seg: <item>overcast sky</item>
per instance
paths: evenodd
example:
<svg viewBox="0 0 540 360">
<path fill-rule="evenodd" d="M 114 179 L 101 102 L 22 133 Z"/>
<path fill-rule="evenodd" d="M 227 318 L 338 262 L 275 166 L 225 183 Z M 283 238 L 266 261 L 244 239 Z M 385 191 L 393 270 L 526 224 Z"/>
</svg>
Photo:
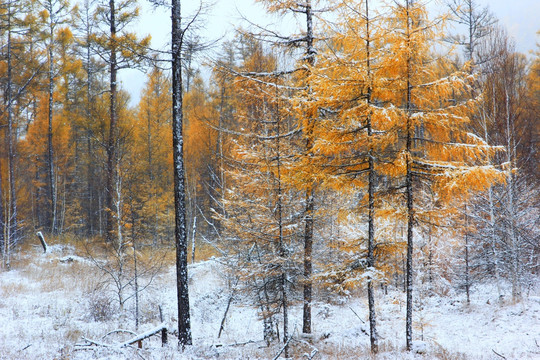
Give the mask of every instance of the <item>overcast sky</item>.
<svg viewBox="0 0 540 360">
<path fill-rule="evenodd" d="M 536 44 L 540 39 L 535 33 L 540 30 L 540 0 L 477 0 L 478 4 L 484 6 L 488 5 L 493 13 L 506 28 L 509 34 L 514 40 L 518 51 L 526 53 L 536 49 Z M 266 14 L 262 6 L 253 0 L 210 0 L 215 3 L 199 26 L 204 37 L 211 39 L 218 39 L 232 34 L 236 26 L 248 26 L 242 16 L 247 17 L 250 21 L 258 24 L 271 23 L 278 23 L 281 19 Z M 170 11 L 165 9 L 153 9 L 149 4 L 148 0 L 140 0 L 141 8 L 141 17 L 136 27 L 139 33 L 152 35 L 152 47 L 168 49 L 170 42 Z M 132 94 L 131 105 L 135 105 L 145 81 L 145 75 L 135 70 L 123 70 L 120 75 L 124 88 Z M 182 11 L 185 16 L 193 13 L 199 2 L 195 0 L 183 1 L 182 2 Z M 432 0 L 431 6 L 442 7 L 440 0 Z"/>
</svg>

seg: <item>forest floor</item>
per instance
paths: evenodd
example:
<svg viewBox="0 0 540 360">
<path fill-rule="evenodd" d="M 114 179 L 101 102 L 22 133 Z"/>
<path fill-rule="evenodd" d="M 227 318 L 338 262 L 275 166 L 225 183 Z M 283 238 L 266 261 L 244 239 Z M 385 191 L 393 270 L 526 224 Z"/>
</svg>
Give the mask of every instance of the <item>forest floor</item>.
<svg viewBox="0 0 540 360">
<path fill-rule="evenodd" d="M 230 295 L 222 265 L 215 259 L 199 262 L 189 267 L 192 331 L 194 345 L 180 352 L 174 334 L 176 323 L 176 284 L 174 266 L 167 266 L 148 288 L 140 294 L 140 329 L 135 328 L 133 300 L 127 301 L 120 315 L 114 293 L 107 293 L 102 286 L 104 278 L 92 262 L 72 246 L 54 244 L 47 253 L 36 247 L 28 247 L 13 258 L 11 271 L 0 270 L 0 359 L 275 359 L 283 345 L 277 342 L 267 346 L 262 337 L 262 324 L 255 308 L 249 305 L 246 299 L 237 294 L 228 313 L 222 335 L 218 338 L 219 329 Z M 313 335 L 308 338 L 300 334 L 302 310 L 298 302 L 291 307 L 290 326 L 293 336 L 290 342 L 290 358 L 298 359 L 540 359 L 540 284 L 533 289 L 528 289 L 522 301 L 513 304 L 508 295 L 508 287 L 485 284 L 473 287 L 470 306 L 466 304 L 464 295 L 450 290 L 444 295 L 421 296 L 418 292 L 414 321 L 415 352 L 404 352 L 405 293 L 396 289 L 377 293 L 378 329 L 380 336 L 380 353 L 376 356 L 370 356 L 367 317 L 367 302 L 362 292 L 340 297 L 320 292 L 313 306 Z M 169 335 L 169 344 L 163 347 L 159 336 L 144 340 L 142 349 L 131 347 L 120 348 L 116 344 L 134 336 L 133 333 L 107 335 L 111 330 L 126 329 L 140 334 L 160 324 L 159 306 L 164 314 L 164 323 L 173 334 Z M 80 346 L 86 343 L 85 338 L 108 346 Z"/>
</svg>

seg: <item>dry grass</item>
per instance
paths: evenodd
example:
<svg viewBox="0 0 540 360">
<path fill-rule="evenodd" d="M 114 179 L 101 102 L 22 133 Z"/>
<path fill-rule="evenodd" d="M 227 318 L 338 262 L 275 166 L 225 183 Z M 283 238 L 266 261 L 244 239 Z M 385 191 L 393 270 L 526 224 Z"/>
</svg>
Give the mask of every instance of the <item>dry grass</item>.
<svg viewBox="0 0 540 360">
<path fill-rule="evenodd" d="M 221 254 L 211 245 L 205 242 L 199 242 L 201 243 L 196 243 L 195 256 L 195 262 L 205 261 L 208 260 L 213 257 L 217 257 Z M 189 260 L 191 263 L 191 248 L 188 250 L 190 251 L 189 256 Z"/>
<path fill-rule="evenodd" d="M 2 298 L 14 297 L 19 296 L 28 292 L 29 290 L 28 286 L 24 284 L 18 283 L 9 283 L 7 284 L 0 284 L 0 294 Z"/>
</svg>

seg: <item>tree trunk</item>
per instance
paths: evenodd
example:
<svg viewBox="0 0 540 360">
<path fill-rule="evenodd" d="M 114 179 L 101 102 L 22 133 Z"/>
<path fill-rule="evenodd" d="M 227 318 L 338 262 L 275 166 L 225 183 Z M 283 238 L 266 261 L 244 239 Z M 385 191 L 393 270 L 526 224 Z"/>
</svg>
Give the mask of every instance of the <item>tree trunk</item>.
<svg viewBox="0 0 540 360">
<path fill-rule="evenodd" d="M 406 101 L 407 131 L 406 148 L 406 187 L 407 209 L 407 247 L 406 270 L 406 349 L 410 352 L 412 345 L 412 329 L 413 295 L 413 237 L 414 217 L 412 177 L 412 140 L 413 134 L 411 114 L 412 109 L 411 88 L 411 62 L 410 51 L 407 60 L 407 78 Z M 409 12 L 409 8 L 410 2 L 407 0 L 406 7 L 407 5 L 407 45 L 410 49 L 410 28 L 411 16 Z"/>
<path fill-rule="evenodd" d="M 182 64 L 181 51 L 184 32 L 181 27 L 181 5 L 180 0 L 172 0 L 171 12 L 172 24 L 172 95 L 173 117 L 172 123 L 173 133 L 174 177 L 175 223 L 176 262 L 177 284 L 178 320 L 179 343 L 183 347 L 192 344 L 188 284 L 187 253 L 186 213 L 185 198 L 185 172 L 183 154 L 183 136 L 182 127 L 183 123 Z"/>
<path fill-rule="evenodd" d="M 304 275 L 303 298 L 303 327 L 302 332 L 306 334 L 310 334 L 312 330 L 311 327 L 312 322 L 311 319 L 312 285 L 312 257 L 313 235 L 313 217 L 314 205 L 313 192 L 310 187 L 306 192 L 305 226 L 304 243 Z"/>
<path fill-rule="evenodd" d="M 515 178 L 512 172 L 516 163 L 516 158 L 515 154 L 516 148 L 515 142 L 513 137 L 515 133 L 508 90 L 508 85 L 505 84 L 506 129 L 507 145 L 506 153 L 507 161 L 510 165 L 510 170 L 507 177 L 507 192 L 508 200 L 507 209 L 509 217 L 508 221 L 509 225 L 509 235 L 511 242 L 511 266 L 512 300 L 517 302 L 521 297 L 521 277 L 520 248 L 516 226 L 515 191 Z"/>
<path fill-rule="evenodd" d="M 375 171 L 374 166 L 373 143 L 372 137 L 373 135 L 371 118 L 372 114 L 370 108 L 367 119 L 367 131 L 369 139 L 368 167 L 369 165 L 368 180 L 368 252 L 367 259 L 369 272 L 375 269 L 375 258 L 374 254 L 375 244 L 375 230 L 374 226 L 375 208 L 374 194 L 375 188 Z M 373 284 L 371 277 L 368 277 L 367 287 L 368 297 L 368 303 L 370 331 L 370 343 L 372 353 L 378 353 L 378 335 L 376 329 L 376 315 Z M 372 96 L 370 58 L 371 54 L 369 9 L 368 0 L 365 1 L 366 34 L 366 65 L 369 85 L 367 91 L 367 96 L 366 100 L 369 106 L 371 106 L 371 94 Z"/>
<path fill-rule="evenodd" d="M 53 9 L 53 5 L 50 0 L 45 7 L 49 13 L 49 33 L 48 56 L 48 109 L 48 121 L 47 144 L 47 160 L 48 178 L 49 212 L 48 217 L 49 229 L 52 235 L 56 232 L 56 196 L 54 166 L 53 137 L 53 130 L 54 80 L 54 56 L 53 52 L 55 15 Z"/>
<path fill-rule="evenodd" d="M 281 280 L 280 278 L 282 297 L 283 317 L 283 340 L 285 344 L 284 351 L 285 358 L 288 358 L 288 312 L 287 280 L 287 271 L 285 265 L 285 260 L 287 256 L 285 248 L 283 233 L 282 197 L 281 167 L 280 138 L 280 121 L 279 106 L 277 92 L 277 86 L 276 89 L 276 115 L 277 119 L 276 124 L 276 144 L 277 178 L 277 209 L 279 237 L 279 255 L 281 258 Z"/>
<path fill-rule="evenodd" d="M 312 258 L 313 236 L 314 192 L 313 188 L 315 184 L 309 184 L 306 190 L 305 221 L 304 246 L 304 272 L 303 301 L 303 333 L 308 334 L 312 331 L 311 307 L 312 299 Z M 307 61 L 310 66 L 314 64 L 315 58 L 315 51 L 313 47 L 313 26 L 311 1 L 307 0 L 305 5 L 306 21 L 306 55 Z M 307 131 L 306 152 L 307 156 L 311 153 L 313 144 L 312 133 L 312 128 L 314 119 L 308 119 L 309 123 Z"/>
<path fill-rule="evenodd" d="M 110 72 L 110 120 L 107 147 L 107 168 L 106 191 L 106 238 L 109 243 L 113 240 L 114 222 L 114 205 L 113 201 L 114 185 L 114 179 L 116 164 L 116 140 L 117 115 L 116 111 L 117 93 L 117 76 L 116 31 L 116 19 L 115 0 L 109 0 L 110 14 L 110 56 L 109 60 Z"/>
<path fill-rule="evenodd" d="M 15 173 L 14 169 L 15 157 L 15 139 L 13 117 L 12 70 L 12 34 L 11 23 L 12 13 L 11 2 L 8 2 L 7 17 L 7 85 L 6 92 L 8 120 L 7 143 L 8 141 L 8 171 L 9 191 L 8 195 L 9 199 L 9 209 L 7 219 L 7 236 L 5 237 L 4 258 L 6 267 L 9 269 L 10 265 L 10 247 L 17 243 L 18 214 L 17 213 L 17 200 L 15 186 Z"/>
<path fill-rule="evenodd" d="M 468 225 L 469 227 L 468 220 L 468 214 L 467 203 L 465 202 L 464 210 L 465 210 L 464 216 L 465 218 L 465 285 L 467 304 L 470 305 L 470 272 L 469 251 L 469 242 Z"/>
<path fill-rule="evenodd" d="M 4 243 L 5 239 L 4 235 L 5 227 L 5 223 L 4 210 L 3 203 L 4 205 L 3 197 L 3 193 L 2 189 L 3 185 L 2 176 L 2 172 L 1 163 L 0 165 L 0 254 L 4 254 Z"/>
</svg>

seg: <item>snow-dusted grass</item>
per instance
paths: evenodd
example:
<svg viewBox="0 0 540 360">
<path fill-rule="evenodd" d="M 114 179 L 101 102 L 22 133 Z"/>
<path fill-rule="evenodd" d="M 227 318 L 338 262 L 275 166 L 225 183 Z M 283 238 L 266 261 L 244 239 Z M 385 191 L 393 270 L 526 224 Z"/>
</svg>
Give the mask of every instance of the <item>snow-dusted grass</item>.
<svg viewBox="0 0 540 360">
<path fill-rule="evenodd" d="M 230 294 L 222 266 L 218 261 L 210 260 L 189 266 L 192 327 L 194 345 L 180 352 L 173 334 L 169 335 L 169 345 L 162 348 L 160 337 L 154 337 L 143 342 L 143 349 L 111 347 L 81 348 L 84 338 L 110 345 L 118 344 L 134 336 L 130 333 L 105 334 L 121 328 L 142 334 L 160 323 L 158 307 L 163 309 L 164 321 L 173 333 L 176 326 L 176 295 L 174 266 L 167 267 L 153 285 L 141 295 L 141 325 L 136 331 L 133 315 L 133 301 L 120 314 L 113 297 L 102 286 L 102 276 L 81 251 L 66 245 L 52 245 L 46 255 L 37 247 L 24 248 L 14 260 L 12 271 L 0 271 L 0 359 L 263 359 L 272 359 L 283 345 L 275 343 L 268 348 L 262 338 L 262 325 L 255 310 L 238 293 L 229 312 L 222 336 L 218 339 L 219 326 Z M 309 337 L 300 335 L 302 310 L 299 303 L 291 307 L 290 324 L 293 334 L 290 355 L 298 360 L 316 354 L 313 359 L 503 359 L 540 359 L 540 296 L 538 288 L 529 290 L 522 302 L 513 304 L 507 296 L 500 297 L 499 292 L 494 286 L 487 284 L 474 288 L 470 305 L 466 304 L 464 295 L 452 293 L 445 297 L 414 295 L 417 300 L 414 316 L 415 352 L 404 352 L 405 296 L 401 291 L 391 290 L 385 295 L 381 292 L 377 293 L 378 327 L 380 335 L 380 355 L 370 355 L 367 316 L 367 306 L 364 294 L 360 289 L 349 297 L 326 303 L 317 300 L 313 308 L 313 334 Z M 503 294 L 509 293 L 503 286 Z"/>
</svg>

